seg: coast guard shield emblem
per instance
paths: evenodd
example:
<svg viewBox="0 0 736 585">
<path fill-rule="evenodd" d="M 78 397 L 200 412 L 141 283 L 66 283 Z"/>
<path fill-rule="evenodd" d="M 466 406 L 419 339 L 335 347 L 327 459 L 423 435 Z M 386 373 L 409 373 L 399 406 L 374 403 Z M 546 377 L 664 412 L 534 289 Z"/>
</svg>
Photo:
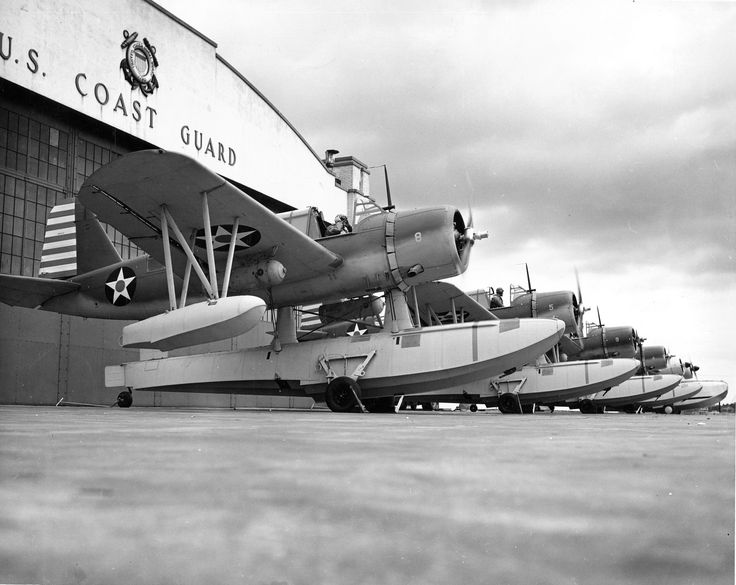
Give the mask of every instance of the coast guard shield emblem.
<svg viewBox="0 0 736 585">
<path fill-rule="evenodd" d="M 141 41 L 137 40 L 138 32 L 130 33 L 125 29 L 123 32 L 124 38 L 121 48 L 125 49 L 125 55 L 120 65 L 126 79 L 133 89 L 139 88 L 144 95 L 151 95 L 159 85 L 155 72 L 158 62 L 156 55 L 156 48 L 145 38 Z"/>
</svg>

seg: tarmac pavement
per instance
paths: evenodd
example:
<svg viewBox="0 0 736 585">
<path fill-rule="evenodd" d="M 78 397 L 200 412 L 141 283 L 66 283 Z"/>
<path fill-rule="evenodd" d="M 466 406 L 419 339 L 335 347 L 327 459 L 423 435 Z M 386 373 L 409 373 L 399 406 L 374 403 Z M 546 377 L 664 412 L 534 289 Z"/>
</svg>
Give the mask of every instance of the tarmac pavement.
<svg viewBox="0 0 736 585">
<path fill-rule="evenodd" d="M 261 585 L 342 584 L 665 584 L 734 583 L 734 415 L 681 416 L 608 414 L 586 416 L 577 412 L 516 416 L 493 412 L 464 413 L 338 414 L 325 411 L 250 411 L 141 408 L 122 409 L 0 406 L 0 583 L 97 584 L 231 584 Z"/>
</svg>

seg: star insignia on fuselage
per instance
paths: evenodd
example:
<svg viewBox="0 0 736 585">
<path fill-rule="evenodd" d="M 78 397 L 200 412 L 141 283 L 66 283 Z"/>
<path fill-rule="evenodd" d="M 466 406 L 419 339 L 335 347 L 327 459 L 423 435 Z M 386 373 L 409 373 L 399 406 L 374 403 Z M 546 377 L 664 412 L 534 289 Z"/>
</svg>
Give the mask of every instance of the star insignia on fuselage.
<svg viewBox="0 0 736 585">
<path fill-rule="evenodd" d="M 368 329 L 360 329 L 357 323 L 356 322 L 354 329 L 351 331 L 347 331 L 347 335 L 353 337 L 351 336 L 360 335 L 364 335 L 367 330 Z"/>
<path fill-rule="evenodd" d="M 244 225 L 238 226 L 235 244 L 236 251 L 246 249 L 254 246 L 261 240 L 261 235 L 259 231 L 254 228 Z M 212 226 L 213 246 L 214 251 L 227 251 L 232 237 L 233 229 L 234 225 L 219 225 Z M 206 248 L 205 229 L 199 229 L 196 235 L 196 245 L 202 248 Z"/>
<path fill-rule="evenodd" d="M 115 306 L 123 306 L 131 302 L 136 286 L 136 276 L 133 270 L 124 266 L 111 273 L 105 283 L 105 291 L 108 301 Z"/>
</svg>

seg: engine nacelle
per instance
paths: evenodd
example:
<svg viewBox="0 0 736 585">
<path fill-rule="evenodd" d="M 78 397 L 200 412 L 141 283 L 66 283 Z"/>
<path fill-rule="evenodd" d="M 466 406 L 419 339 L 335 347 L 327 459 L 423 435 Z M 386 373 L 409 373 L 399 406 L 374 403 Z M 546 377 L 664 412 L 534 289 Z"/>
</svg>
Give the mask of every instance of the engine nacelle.
<svg viewBox="0 0 736 585">
<path fill-rule="evenodd" d="M 659 372 L 668 367 L 668 356 L 666 348 L 663 346 L 644 346 L 642 349 L 642 355 L 645 368 L 648 373 L 655 372 Z"/>
<path fill-rule="evenodd" d="M 621 358 L 638 358 L 637 345 L 638 336 L 635 330 L 629 326 L 609 327 L 604 326 L 593 328 L 583 340 L 583 350 L 579 355 L 578 359 L 584 360 L 591 359 L 602 359 L 614 357 Z"/>
<path fill-rule="evenodd" d="M 576 295 L 571 291 L 553 291 L 555 292 L 526 293 L 518 296 L 506 307 L 494 308 L 490 311 L 500 319 L 517 318 L 538 318 L 551 319 L 556 318 L 565 322 L 565 335 L 580 336 L 579 324 L 580 320 L 580 308 Z"/>
<path fill-rule="evenodd" d="M 472 237 L 466 235 L 467 228 L 460 212 L 453 207 L 436 207 L 396 212 L 393 238 L 387 225 L 386 232 L 386 243 L 390 269 L 398 269 L 401 278 L 411 285 L 443 279 L 461 274 L 467 269 L 470 249 L 473 244 Z M 391 266 L 391 244 L 395 247 L 396 268 Z"/>
<path fill-rule="evenodd" d="M 664 374 L 673 374 L 682 376 L 685 379 L 689 380 L 693 378 L 695 372 L 699 371 L 699 367 L 689 362 L 683 362 L 680 358 L 676 359 L 673 355 L 668 360 L 666 367 L 659 370 L 659 373 Z"/>
</svg>

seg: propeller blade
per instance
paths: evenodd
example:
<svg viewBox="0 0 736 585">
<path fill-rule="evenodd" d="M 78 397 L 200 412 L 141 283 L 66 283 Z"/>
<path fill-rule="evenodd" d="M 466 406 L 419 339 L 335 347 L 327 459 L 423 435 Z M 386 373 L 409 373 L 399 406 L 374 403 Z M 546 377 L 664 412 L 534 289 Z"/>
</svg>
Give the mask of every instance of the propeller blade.
<svg viewBox="0 0 736 585">
<path fill-rule="evenodd" d="M 581 305 L 583 304 L 583 300 L 578 270 L 575 266 L 574 270 L 577 287 L 578 299 L 579 304 Z"/>
<path fill-rule="evenodd" d="M 475 231 L 473 224 L 472 207 L 469 207 L 467 224 L 463 234 L 462 235 L 462 244 L 460 256 L 463 263 L 466 263 L 470 250 L 475 242 L 475 241 L 488 238 L 488 231 Z"/>
</svg>

